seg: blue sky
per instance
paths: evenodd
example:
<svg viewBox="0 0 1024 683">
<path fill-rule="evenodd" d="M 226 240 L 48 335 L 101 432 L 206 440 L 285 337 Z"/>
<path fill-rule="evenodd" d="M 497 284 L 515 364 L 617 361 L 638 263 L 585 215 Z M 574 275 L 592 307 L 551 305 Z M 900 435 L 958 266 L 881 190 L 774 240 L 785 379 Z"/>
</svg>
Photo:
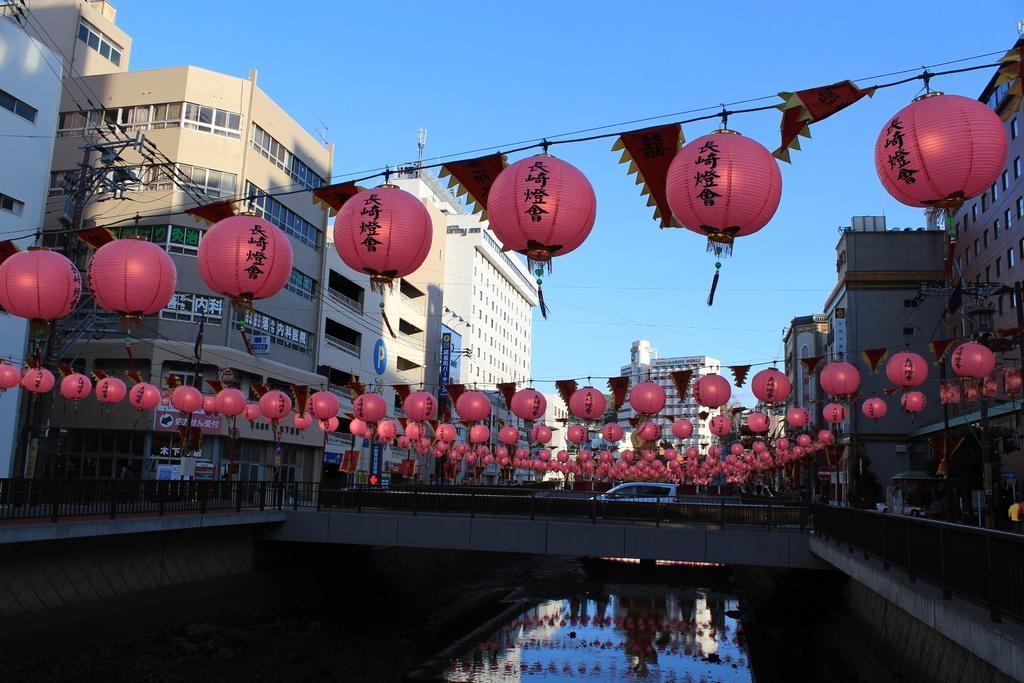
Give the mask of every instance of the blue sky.
<svg viewBox="0 0 1024 683">
<path fill-rule="evenodd" d="M 428 157 L 777 93 L 1009 49 L 1024 7 L 1009 0 L 891 2 L 886 1 L 773 3 L 750 0 L 711 5 L 688 2 L 423 2 L 355 3 L 179 0 L 171 5 L 139 0 L 118 0 L 118 23 L 134 37 L 132 69 L 191 64 L 239 76 L 258 68 L 261 86 L 309 130 L 326 124 L 335 149 L 335 175 L 415 158 L 417 128 L 428 129 Z M 779 359 L 782 331 L 793 316 L 819 312 L 834 283 L 837 230 L 853 216 L 885 213 L 889 226 L 923 226 L 923 215 L 890 199 L 878 183 L 872 159 L 874 141 L 884 120 L 918 94 L 919 83 L 885 90 L 815 127 L 790 164 L 782 164 L 783 196 L 776 218 L 757 234 L 738 241 L 734 257 L 725 262 L 715 306 L 704 305 L 714 265 L 701 238 L 684 230 L 659 230 L 638 190 L 606 140 L 552 148 L 590 177 L 598 197 L 598 219 L 589 241 L 557 262 L 544 287 L 552 317 L 534 323 L 534 378 L 616 375 L 634 338 L 648 338 L 664 356 L 710 354 L 729 364 Z M 772 111 L 733 117 L 729 125 L 772 149 L 778 146 L 779 113 Z M 933 79 L 933 88 L 976 98 L 991 74 L 988 70 Z M 683 128 L 691 140 L 717 127 L 710 120 Z"/>
</svg>

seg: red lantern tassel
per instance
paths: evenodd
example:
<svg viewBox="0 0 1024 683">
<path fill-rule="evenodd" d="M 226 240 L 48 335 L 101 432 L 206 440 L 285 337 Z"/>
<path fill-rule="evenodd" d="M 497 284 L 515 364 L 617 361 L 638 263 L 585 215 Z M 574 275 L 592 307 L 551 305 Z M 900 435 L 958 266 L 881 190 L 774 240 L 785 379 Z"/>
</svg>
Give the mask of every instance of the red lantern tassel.
<svg viewBox="0 0 1024 683">
<path fill-rule="evenodd" d="M 707 300 L 707 305 L 712 306 L 714 302 L 714 298 L 719 280 L 720 271 L 716 269 L 712 282 Z"/>
<path fill-rule="evenodd" d="M 397 337 L 390 323 L 387 315 L 384 309 L 381 309 L 382 317 L 383 321 L 387 328 L 389 333 L 392 338 L 397 338 Z"/>
<path fill-rule="evenodd" d="M 542 289 L 542 285 L 538 284 L 537 292 L 538 294 L 538 301 L 540 310 L 545 321 L 548 317 L 548 309 L 545 302 Z"/>
</svg>

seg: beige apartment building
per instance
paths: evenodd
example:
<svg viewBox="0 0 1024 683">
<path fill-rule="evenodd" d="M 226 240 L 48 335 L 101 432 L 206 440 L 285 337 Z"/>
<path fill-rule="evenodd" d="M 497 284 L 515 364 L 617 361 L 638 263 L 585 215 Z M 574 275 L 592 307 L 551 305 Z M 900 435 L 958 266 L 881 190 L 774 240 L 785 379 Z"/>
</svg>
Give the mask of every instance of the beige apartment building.
<svg viewBox="0 0 1024 683">
<path fill-rule="evenodd" d="M 117 376 L 134 369 L 146 381 L 166 387 L 169 374 L 194 383 L 194 347 L 200 321 L 205 320 L 199 382 L 205 394 L 214 393 L 207 381 L 227 378 L 255 398 L 250 385 L 263 384 L 288 391 L 291 385 L 325 387 L 327 379 L 316 373 L 321 314 L 327 211 L 304 192 L 274 198 L 268 192 L 316 188 L 329 182 L 333 150 L 310 135 L 260 88 L 255 70 L 244 79 L 191 66 L 129 72 L 131 38 L 115 25 L 116 12 L 109 2 L 78 0 L 30 0 L 30 14 L 46 29 L 43 37 L 71 62 L 73 85 L 64 89 L 52 165 L 51 198 L 45 229 L 59 229 L 69 174 L 82 162 L 84 142 L 144 135 L 147 141 L 140 149 L 126 149 L 111 173 L 133 173 L 124 197 L 94 195 L 84 213 L 86 225 L 107 226 L 116 236 L 141 235 L 170 252 L 178 270 L 176 294 L 166 309 L 147 319 L 127 339 L 114 318 L 96 309 L 88 298 L 58 332 L 55 349 L 79 371 L 99 370 Z M 227 418 L 210 415 L 193 420 L 204 425 L 201 455 L 183 461 L 178 427 L 185 419 L 174 410 L 157 408 L 155 414 L 138 412 L 124 404 L 106 410 L 90 399 L 75 408 L 58 396 L 51 407 L 49 431 L 39 435 L 39 452 L 29 476 L 112 477 L 127 472 L 149 479 L 177 464 L 189 472 L 197 460 L 204 475 L 249 480 L 317 480 L 321 471 L 324 435 L 316 426 L 300 432 L 289 421 L 276 438 L 267 422 L 250 423 L 240 418 L 232 439 Z M 208 289 L 199 277 L 196 254 L 208 226 L 182 212 L 201 203 L 236 197 L 253 198 L 235 205 L 240 211 L 249 208 L 280 227 L 291 239 L 295 267 L 284 291 L 269 299 L 256 302 L 252 310 L 240 310 Z M 69 256 L 86 254 L 72 239 Z M 65 237 L 53 234 L 47 243 L 63 245 Z"/>
</svg>

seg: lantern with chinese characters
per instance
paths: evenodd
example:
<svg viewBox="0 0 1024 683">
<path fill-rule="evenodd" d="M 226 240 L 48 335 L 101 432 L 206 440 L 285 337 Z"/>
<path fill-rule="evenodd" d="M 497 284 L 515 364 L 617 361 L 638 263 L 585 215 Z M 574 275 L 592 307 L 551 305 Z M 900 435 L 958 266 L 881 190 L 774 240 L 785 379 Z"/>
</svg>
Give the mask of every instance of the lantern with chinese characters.
<svg viewBox="0 0 1024 683">
<path fill-rule="evenodd" d="M 731 420 L 721 415 L 714 415 L 709 422 L 709 429 L 714 435 L 722 437 L 728 434 L 732 431 L 732 425 Z"/>
<path fill-rule="evenodd" d="M 489 400 L 483 393 L 476 391 L 465 391 L 457 399 L 455 405 L 456 412 L 461 419 L 469 422 L 473 422 L 485 419 L 490 415 L 491 407 Z"/>
<path fill-rule="evenodd" d="M 80 373 L 70 373 L 61 380 L 60 387 L 60 393 L 65 398 L 76 402 L 90 395 L 92 390 L 92 383 L 88 376 Z"/>
<path fill-rule="evenodd" d="M 450 424 L 445 423 L 438 425 L 435 431 L 436 440 L 443 442 L 451 442 L 455 440 L 457 436 L 456 428 Z"/>
<path fill-rule="evenodd" d="M 215 396 L 216 408 L 217 412 L 229 417 L 236 417 L 244 412 L 246 405 L 246 395 L 237 388 L 229 387 L 220 390 Z"/>
<path fill-rule="evenodd" d="M 34 394 L 42 394 L 50 391 L 54 388 L 55 382 L 55 378 L 52 372 L 45 368 L 40 367 L 27 370 L 20 378 L 20 386 L 24 389 Z"/>
<path fill-rule="evenodd" d="M 270 390 L 263 394 L 258 401 L 261 414 L 275 425 L 285 418 L 291 412 L 292 406 L 292 400 L 285 392 L 278 390 Z"/>
<path fill-rule="evenodd" d="M 410 393 L 403 401 L 403 408 L 408 418 L 414 421 L 424 421 L 434 419 L 437 414 L 437 401 L 435 397 L 428 392 L 422 391 L 415 391 Z"/>
<path fill-rule="evenodd" d="M 770 418 L 768 414 L 759 412 L 752 412 L 747 419 L 747 427 L 753 432 L 758 434 L 767 432 L 770 426 Z"/>
<path fill-rule="evenodd" d="M 13 254 L 0 263 L 0 306 L 10 315 L 29 319 L 38 332 L 52 320 L 67 316 L 77 303 L 81 292 L 81 279 L 77 267 L 63 255 L 43 248 L 31 248 L 27 251 Z"/>
<path fill-rule="evenodd" d="M 356 397 L 352 403 L 352 412 L 355 417 L 360 420 L 367 423 L 375 423 L 384 418 L 387 412 L 387 405 L 383 397 L 378 394 L 372 393 L 363 393 Z"/>
<path fill-rule="evenodd" d="M 907 352 L 903 352 L 893 355 L 888 361 L 886 367 L 887 378 L 897 387 L 908 388 L 919 386 L 927 379 L 928 369 L 927 361 L 921 356 L 915 353 Z"/>
<path fill-rule="evenodd" d="M 542 393 L 531 388 L 526 388 L 518 391 L 513 394 L 509 406 L 512 413 L 521 419 L 527 421 L 535 421 L 541 418 L 545 413 L 547 405 L 546 400 Z"/>
<path fill-rule="evenodd" d="M 636 384 L 630 392 L 628 400 L 633 410 L 642 415 L 654 415 L 660 412 L 664 407 L 667 399 L 665 390 L 657 384 L 649 381 L 645 381 Z"/>
<path fill-rule="evenodd" d="M 639 424 L 634 433 L 637 439 L 641 441 L 653 441 L 659 438 L 661 434 L 661 429 L 656 423 L 648 421 Z"/>
<path fill-rule="evenodd" d="M 769 368 L 760 371 L 754 375 L 751 381 L 751 390 L 756 398 L 766 404 L 781 403 L 787 399 L 791 390 L 791 383 L 785 374 L 774 368 Z"/>
<path fill-rule="evenodd" d="M 243 214 L 221 220 L 206 232 L 199 246 L 197 261 L 201 278 L 212 291 L 231 297 L 240 306 L 249 308 L 254 300 L 275 296 L 284 286 L 292 273 L 293 253 L 289 239 L 284 232 L 268 221 L 253 215 Z"/>
<path fill-rule="evenodd" d="M 679 439 L 689 439 L 693 433 L 693 424 L 689 420 L 683 419 L 674 421 L 671 427 L 672 434 Z"/>
<path fill-rule="evenodd" d="M 978 379 L 984 378 L 994 369 L 996 362 L 993 352 L 984 345 L 972 341 L 959 346 L 953 351 L 950 361 L 951 367 L 956 374 L 962 377 L 968 377 Z"/>
<path fill-rule="evenodd" d="M 887 405 L 885 401 L 878 397 L 873 397 L 865 400 L 861 406 L 863 414 L 870 419 L 877 421 L 887 414 Z"/>
<path fill-rule="evenodd" d="M 826 365 L 820 372 L 819 380 L 824 391 L 830 395 L 838 397 L 845 397 L 854 394 L 860 386 L 861 378 L 859 370 L 853 365 L 845 361 L 835 361 Z"/>
<path fill-rule="evenodd" d="M 527 256 L 531 269 L 543 264 L 550 265 L 551 258 L 571 252 L 582 244 L 593 228 L 596 217 L 596 198 L 592 186 L 583 174 L 571 164 L 551 156 L 544 154 L 521 159 L 505 168 L 494 181 L 487 198 L 488 217 L 491 229 L 506 248 Z"/>
<path fill-rule="evenodd" d="M 186 414 L 193 413 L 202 408 L 203 397 L 200 391 L 195 387 L 188 385 L 181 385 L 174 389 L 171 396 L 171 402 L 174 408 L 180 412 Z"/>
<path fill-rule="evenodd" d="M 258 403 L 254 402 L 250 402 L 245 405 L 242 413 L 245 419 L 251 422 L 254 422 L 260 418 L 262 414 Z"/>
<path fill-rule="evenodd" d="M 141 382 L 132 386 L 128 393 L 128 403 L 138 410 L 152 410 L 160 403 L 161 397 L 161 393 L 158 387 L 149 383 Z"/>
<path fill-rule="evenodd" d="M 337 416 L 340 406 L 340 402 L 337 396 L 331 391 L 316 391 L 309 397 L 308 410 L 309 414 L 314 418 L 318 420 L 325 420 Z"/>
<path fill-rule="evenodd" d="M 531 429 L 530 436 L 530 441 L 534 443 L 544 445 L 550 442 L 552 437 L 552 431 L 546 424 L 538 424 Z"/>
<path fill-rule="evenodd" d="M 423 428 L 416 422 L 410 422 L 407 423 L 404 432 L 405 436 L 412 442 L 416 442 L 423 437 Z"/>
<path fill-rule="evenodd" d="M 120 314 L 123 322 L 137 322 L 142 316 L 156 314 L 167 306 L 174 294 L 177 274 L 173 260 L 165 250 L 153 243 L 142 239 L 127 238 L 111 241 L 97 249 L 88 266 L 89 285 L 98 307 Z"/>
<path fill-rule="evenodd" d="M 696 402 L 701 406 L 712 408 L 717 408 L 726 404 L 731 396 L 731 388 L 728 380 L 717 374 L 701 376 L 694 385 L 693 396 Z"/>
<path fill-rule="evenodd" d="M 789 426 L 795 429 L 800 429 L 807 425 L 810 420 L 810 415 L 808 409 L 801 407 L 795 407 L 788 410 L 786 414 L 786 421 Z"/>
<path fill-rule="evenodd" d="M 573 424 L 568 426 L 566 434 L 567 440 L 575 444 L 581 444 L 588 440 L 588 430 L 584 425 L 578 424 Z"/>
<path fill-rule="evenodd" d="M 828 403 L 823 409 L 823 416 L 826 422 L 833 425 L 841 423 L 846 420 L 846 408 L 840 403 Z"/>
<path fill-rule="evenodd" d="M 591 422 L 599 420 L 603 417 L 607 403 L 604 394 L 592 386 L 587 386 L 576 391 L 570 396 L 569 407 L 570 413 L 578 419 Z"/>
<path fill-rule="evenodd" d="M 105 377 L 96 383 L 96 395 L 99 402 L 110 405 L 120 403 L 127 396 L 127 387 L 123 381 L 114 377 Z"/>
<path fill-rule="evenodd" d="M 927 406 L 927 401 L 925 395 L 919 391 L 908 391 L 901 396 L 901 405 L 906 412 L 913 414 L 923 411 Z"/>
<path fill-rule="evenodd" d="M 623 429 L 616 423 L 606 423 L 601 430 L 602 438 L 609 443 L 615 443 L 621 440 L 623 436 Z"/>
<path fill-rule="evenodd" d="M 421 266 L 430 250 L 433 236 L 433 227 L 430 215 L 423 203 L 415 196 L 393 185 L 384 186 L 359 192 L 346 202 L 339 211 L 334 224 L 334 245 L 340 257 L 351 268 L 370 277 L 371 288 L 379 292 L 390 286 L 394 279 L 410 275 Z"/>
<path fill-rule="evenodd" d="M 975 99 L 936 92 L 930 92 L 916 99 L 890 119 L 880 131 L 875 147 L 876 170 L 885 189 L 898 201 L 909 206 L 946 209 L 953 213 L 965 200 L 983 193 L 998 179 L 1006 163 L 1008 143 L 1004 126 L 998 115 L 985 104 Z"/>
<path fill-rule="evenodd" d="M 378 441 L 381 443 L 390 444 L 396 437 L 398 429 L 397 424 L 391 420 L 383 420 L 378 423 L 376 436 Z"/>
</svg>

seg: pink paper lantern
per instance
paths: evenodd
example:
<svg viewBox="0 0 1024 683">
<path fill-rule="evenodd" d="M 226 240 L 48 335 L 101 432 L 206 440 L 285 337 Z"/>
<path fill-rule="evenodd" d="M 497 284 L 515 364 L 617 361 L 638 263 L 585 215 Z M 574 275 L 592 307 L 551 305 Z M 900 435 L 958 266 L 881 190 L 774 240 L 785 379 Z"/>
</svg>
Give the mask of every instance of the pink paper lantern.
<svg viewBox="0 0 1024 683">
<path fill-rule="evenodd" d="M 958 346 L 952 353 L 950 362 L 953 370 L 958 376 L 979 379 L 984 378 L 992 372 L 997 362 L 992 351 L 982 344 L 973 341 Z"/>
<path fill-rule="evenodd" d="M 165 250 L 153 243 L 142 239 L 127 238 L 111 241 L 97 249 L 88 266 L 89 285 L 98 306 L 106 310 L 121 314 L 123 320 L 138 319 L 145 315 L 156 314 L 167 306 L 175 292 L 177 273 L 173 260 Z"/>
<path fill-rule="evenodd" d="M 203 396 L 202 410 L 208 414 L 213 414 L 217 412 L 216 407 L 216 396 Z"/>
<path fill-rule="evenodd" d="M 181 385 L 174 389 L 171 395 L 171 402 L 174 408 L 180 412 L 186 414 L 193 413 L 202 408 L 203 397 L 199 389 L 190 385 Z"/>
<path fill-rule="evenodd" d="M 437 400 L 431 393 L 423 391 L 413 391 L 403 400 L 403 409 L 406 415 L 410 420 L 417 421 L 427 421 L 435 418 L 437 414 Z"/>
<path fill-rule="evenodd" d="M 832 432 L 824 429 L 817 432 L 817 440 L 823 444 L 831 444 L 834 440 L 834 436 Z"/>
<path fill-rule="evenodd" d="M 437 426 L 435 433 L 436 439 L 443 442 L 451 442 L 455 440 L 457 435 L 456 428 L 450 424 L 444 423 Z"/>
<path fill-rule="evenodd" d="M 498 440 L 503 443 L 510 446 L 518 442 L 519 436 L 518 428 L 510 426 L 505 426 L 500 429 L 498 433 Z"/>
<path fill-rule="evenodd" d="M 854 365 L 844 361 L 835 361 L 828 364 L 821 370 L 819 380 L 824 391 L 833 396 L 847 396 L 856 392 L 860 385 L 861 378 L 860 373 Z"/>
<path fill-rule="evenodd" d="M 927 401 L 925 395 L 919 391 L 908 391 L 901 396 L 901 406 L 909 413 L 917 413 L 923 411 L 927 406 Z"/>
<path fill-rule="evenodd" d="M 998 115 L 985 104 L 975 99 L 933 92 L 919 97 L 891 118 L 880 131 L 875 147 L 875 163 L 877 172 L 884 187 L 897 201 L 910 206 L 956 209 L 967 199 L 983 193 L 998 179 L 1006 163 L 1008 144 L 1004 126 Z"/>
<path fill-rule="evenodd" d="M 919 386 L 927 379 L 928 371 L 928 363 L 923 357 L 915 353 L 907 352 L 902 352 L 893 355 L 888 361 L 886 367 L 887 378 L 896 386 L 904 388 Z"/>
<path fill-rule="evenodd" d="M 48 392 L 54 388 L 55 380 L 54 374 L 45 368 L 28 369 L 20 378 L 20 386 L 24 389 L 35 394 L 40 394 Z"/>
<path fill-rule="evenodd" d="M 105 377 L 96 383 L 96 397 L 99 402 L 110 405 L 118 403 L 124 400 L 127 394 L 127 387 L 123 381 L 114 377 Z"/>
<path fill-rule="evenodd" d="M 92 383 L 89 377 L 80 373 L 72 373 L 62 379 L 60 385 L 60 392 L 63 397 L 70 400 L 77 401 L 87 397 L 92 393 Z"/>
<path fill-rule="evenodd" d="M 623 429 L 616 423 L 606 423 L 602 428 L 601 433 L 604 440 L 609 443 L 615 443 L 621 440 L 624 434 Z"/>
<path fill-rule="evenodd" d="M 489 440 L 490 436 L 490 429 L 485 425 L 478 425 L 480 424 L 471 426 L 469 437 L 471 443 L 483 443 Z"/>
<path fill-rule="evenodd" d="M 77 303 L 81 292 L 81 279 L 77 267 L 63 255 L 43 248 L 31 248 L 27 251 L 13 254 L 0 263 L 0 305 L 8 314 L 31 320 L 36 325 L 67 316 Z"/>
<path fill-rule="evenodd" d="M 363 393 L 354 399 L 352 405 L 352 412 L 355 417 L 367 423 L 375 423 L 384 418 L 387 412 L 387 405 L 383 397 L 378 394 L 372 393 Z"/>
<path fill-rule="evenodd" d="M 551 156 L 544 154 L 522 159 L 508 166 L 496 178 L 488 194 L 487 207 L 490 226 L 505 248 L 526 255 L 531 264 L 549 262 L 552 257 L 565 255 L 580 246 L 593 228 L 596 217 L 596 198 L 592 186 L 583 174 L 571 164 Z"/>
<path fill-rule="evenodd" d="M 245 411 L 247 401 L 245 394 L 236 388 L 230 387 L 220 390 L 215 396 L 216 412 L 217 412 L 229 417 L 236 417 Z"/>
<path fill-rule="evenodd" d="M 751 390 L 755 397 L 762 402 L 768 404 L 781 403 L 787 399 L 791 390 L 791 383 L 785 374 L 774 368 L 767 368 L 756 373 L 751 380 Z"/>
<path fill-rule="evenodd" d="M 510 401 L 510 408 L 511 412 L 522 420 L 531 421 L 535 421 L 541 418 L 545 413 L 547 405 L 546 400 L 543 394 L 531 388 L 525 388 L 514 393 Z"/>
<path fill-rule="evenodd" d="M 637 428 L 635 433 L 638 439 L 645 441 L 653 441 L 657 439 L 661 436 L 661 430 L 659 426 L 653 422 L 648 421 L 640 424 Z"/>
<path fill-rule="evenodd" d="M 325 432 L 333 432 L 337 430 L 340 424 L 340 420 L 336 417 L 333 417 L 327 420 L 318 420 L 317 423 L 320 429 Z"/>
<path fill-rule="evenodd" d="M 331 391 L 316 391 L 309 397 L 308 406 L 308 412 L 314 418 L 320 420 L 330 419 L 332 417 L 336 417 L 340 408 L 340 402 L 337 396 Z"/>
<path fill-rule="evenodd" d="M 810 416 L 809 412 L 806 408 L 796 407 L 788 410 L 786 414 L 786 421 L 789 426 L 795 429 L 800 429 L 807 425 L 810 420 Z"/>
<path fill-rule="evenodd" d="M 673 214 L 682 226 L 707 238 L 712 242 L 730 247 L 736 237 L 755 233 L 766 225 L 775 213 L 781 198 L 782 181 L 778 165 L 768 150 L 758 143 L 733 131 L 720 130 L 698 138 L 683 147 L 675 156 L 669 168 L 666 180 L 667 199 Z"/>
<path fill-rule="evenodd" d="M 265 393 L 259 400 L 259 405 L 262 415 L 268 420 L 275 423 L 283 419 L 291 412 L 292 406 L 292 400 L 285 392 L 278 390 L 272 390 Z"/>
<path fill-rule="evenodd" d="M 412 441 L 417 441 L 423 437 L 423 429 L 417 422 L 409 422 L 406 426 L 404 432 L 406 437 L 407 437 Z"/>
<path fill-rule="evenodd" d="M 161 392 L 159 388 L 149 383 L 141 382 L 134 385 L 128 392 L 128 403 L 138 410 L 153 410 L 161 401 Z"/>
<path fill-rule="evenodd" d="M 369 435 L 369 427 L 366 422 L 358 418 L 353 418 L 349 424 L 349 432 L 354 435 L 363 437 Z"/>
<path fill-rule="evenodd" d="M 396 443 L 398 448 L 406 449 L 410 448 L 412 443 L 408 436 L 402 435 L 397 438 Z"/>
<path fill-rule="evenodd" d="M 709 430 L 715 435 L 720 437 L 729 434 L 732 430 L 732 424 L 730 420 L 721 415 L 714 415 L 709 422 Z"/>
<path fill-rule="evenodd" d="M 567 431 L 567 440 L 575 444 L 581 444 L 588 440 L 588 431 L 585 426 L 578 424 L 573 424 L 568 426 Z"/>
<path fill-rule="evenodd" d="M 607 401 L 603 393 L 591 386 L 587 386 L 576 391 L 571 395 L 568 408 L 570 413 L 578 419 L 590 422 L 600 420 L 603 416 L 607 405 Z"/>
<path fill-rule="evenodd" d="M 798 446 L 805 448 L 811 445 L 813 439 L 807 434 L 799 434 L 796 439 Z"/>
<path fill-rule="evenodd" d="M 846 420 L 846 409 L 841 403 L 828 403 L 823 410 L 823 416 L 826 422 L 830 424 L 839 424 Z"/>
<path fill-rule="evenodd" d="M 231 297 L 243 307 L 251 307 L 253 300 L 275 296 L 284 286 L 292 273 L 293 253 L 289 239 L 285 233 L 267 220 L 251 215 L 244 214 L 222 219 L 207 231 L 199 245 L 197 262 L 201 279 L 214 292 Z"/>
<path fill-rule="evenodd" d="M 655 415 L 663 409 L 666 403 L 667 399 L 665 390 L 657 384 L 649 381 L 645 381 L 636 384 L 632 389 L 628 399 L 633 410 L 642 415 Z"/>
<path fill-rule="evenodd" d="M 688 420 L 684 419 L 680 419 L 673 422 L 671 429 L 673 435 L 679 439 L 688 439 L 692 436 L 693 430 L 693 424 Z"/>
<path fill-rule="evenodd" d="M 254 422 L 260 418 L 262 414 L 258 403 L 254 402 L 250 402 L 245 405 L 242 414 L 247 421 Z"/>
<path fill-rule="evenodd" d="M 530 439 L 532 443 L 544 445 L 550 442 L 552 437 L 552 431 L 546 424 L 537 424 L 531 430 L 530 435 Z"/>
<path fill-rule="evenodd" d="M 22 378 L 22 371 L 18 368 L 10 364 L 4 363 L 0 360 L 0 390 L 7 390 L 19 386 Z"/>
<path fill-rule="evenodd" d="M 380 187 L 361 191 L 346 202 L 339 211 L 334 224 L 334 245 L 342 260 L 352 269 L 370 276 L 371 287 L 380 292 L 395 279 L 410 275 L 422 265 L 430 250 L 433 237 L 433 224 L 429 213 L 423 203 L 414 195 L 390 184 Z"/>
<path fill-rule="evenodd" d="M 696 382 L 693 389 L 693 397 L 700 406 L 711 408 L 717 408 L 726 404 L 731 396 L 731 385 L 722 375 L 711 374 L 700 377 Z"/>
<path fill-rule="evenodd" d="M 887 405 L 885 401 L 878 397 L 873 397 L 865 400 L 862 405 L 862 413 L 871 420 L 878 420 L 885 416 L 887 412 Z"/>
<path fill-rule="evenodd" d="M 377 426 L 377 438 L 382 443 L 390 443 L 396 438 L 398 427 L 394 421 L 390 420 L 381 420 Z"/>
<path fill-rule="evenodd" d="M 294 427 L 300 431 L 308 428 L 312 425 L 313 419 L 309 414 L 302 414 L 294 413 L 292 421 Z"/>
<path fill-rule="evenodd" d="M 754 412 L 749 415 L 747 419 L 747 425 L 750 430 L 755 433 L 764 433 L 768 431 L 770 426 L 770 417 L 767 413 Z"/>
<path fill-rule="evenodd" d="M 476 391 L 465 391 L 457 399 L 455 405 L 456 412 L 461 419 L 466 421 L 473 422 L 485 419 L 489 416 L 491 410 L 491 406 L 489 401 L 483 393 Z"/>
</svg>

